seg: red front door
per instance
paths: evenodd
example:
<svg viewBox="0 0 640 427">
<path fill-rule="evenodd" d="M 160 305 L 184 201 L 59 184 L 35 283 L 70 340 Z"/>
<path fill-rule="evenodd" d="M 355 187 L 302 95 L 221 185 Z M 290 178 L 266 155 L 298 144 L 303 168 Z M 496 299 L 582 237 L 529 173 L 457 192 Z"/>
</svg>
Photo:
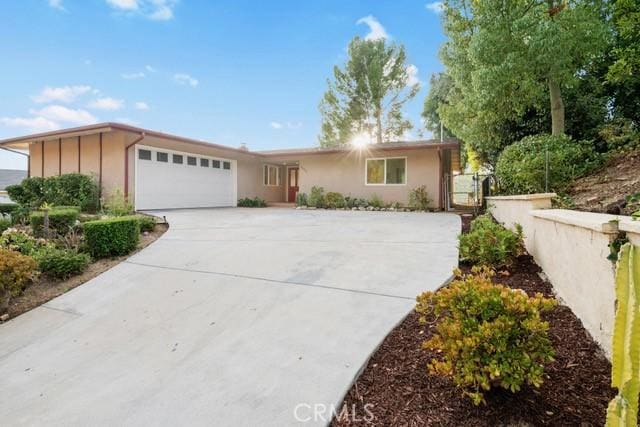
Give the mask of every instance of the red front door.
<svg viewBox="0 0 640 427">
<path fill-rule="evenodd" d="M 288 168 L 288 202 L 295 202 L 297 193 L 299 189 L 298 184 L 298 176 L 299 168 Z"/>
</svg>

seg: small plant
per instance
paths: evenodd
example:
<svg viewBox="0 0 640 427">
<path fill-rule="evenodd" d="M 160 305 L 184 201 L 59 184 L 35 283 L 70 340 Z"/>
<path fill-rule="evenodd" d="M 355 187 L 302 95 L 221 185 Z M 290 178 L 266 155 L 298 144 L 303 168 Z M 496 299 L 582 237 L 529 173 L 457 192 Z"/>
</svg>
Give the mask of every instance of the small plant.
<svg viewBox="0 0 640 427">
<path fill-rule="evenodd" d="M 640 388 L 640 327 L 640 248 L 626 243 L 621 249 L 616 271 L 616 307 L 612 346 L 612 386 L 618 389 L 618 394 L 609 404 L 607 412 L 606 425 L 610 427 L 619 426 L 636 426 L 638 417 L 638 395 Z"/>
<path fill-rule="evenodd" d="M 137 217 L 139 221 L 140 227 L 141 232 L 153 232 L 153 229 L 154 231 L 156 225 L 156 221 L 154 217 L 147 215 L 138 215 Z"/>
<path fill-rule="evenodd" d="M 545 298 L 540 294 L 530 297 L 524 292 L 492 283 L 493 269 L 475 266 L 471 274 L 463 275 L 459 270 L 455 272 L 456 278 L 450 285 L 436 292 L 426 292 L 417 297 L 416 311 L 421 315 L 421 322 L 426 322 L 427 316 L 433 313 L 438 320 L 435 334 L 423 344 L 423 348 L 436 351 L 439 356 L 431 360 L 428 367 L 431 373 L 450 377 L 477 406 L 484 401 L 484 393 L 495 387 L 500 387 L 516 393 L 525 383 L 539 388 L 543 381 L 544 364 L 554 360 L 554 351 L 547 333 L 549 324 L 541 319 L 540 313 L 551 310 L 556 304 L 555 299 Z"/>
<path fill-rule="evenodd" d="M 30 213 L 30 223 L 35 235 L 40 236 L 46 236 L 45 225 L 45 219 L 48 218 L 50 229 L 58 234 L 63 235 L 67 233 L 70 228 L 74 227 L 79 216 L 79 210 L 76 208 L 50 208 L 50 210 L 37 211 Z"/>
<path fill-rule="evenodd" d="M 84 272 L 88 266 L 91 260 L 88 254 L 82 253 L 67 249 L 60 249 L 53 247 L 46 247 L 36 252 L 34 257 L 38 264 L 40 271 L 53 278 L 60 279 L 65 279 L 71 276 Z"/>
<path fill-rule="evenodd" d="M 431 200 L 426 189 L 426 186 L 422 185 L 413 189 L 409 193 L 409 207 L 416 210 L 423 211 L 427 210 L 431 202 Z"/>
<path fill-rule="evenodd" d="M 321 208 L 325 207 L 326 203 L 324 192 L 324 188 L 322 187 L 313 186 L 308 197 L 308 206 L 312 207 Z"/>
<path fill-rule="evenodd" d="M 296 206 L 307 206 L 308 202 L 306 193 L 298 193 L 296 196 Z"/>
<path fill-rule="evenodd" d="M 6 249 L 0 249 L 0 312 L 4 312 L 8 307 L 11 298 L 20 295 L 26 286 L 37 277 L 37 267 L 36 262 L 32 257 L 24 255 L 18 252 Z"/>
<path fill-rule="evenodd" d="M 247 198 L 239 199 L 237 205 L 239 207 L 261 208 L 268 206 L 265 200 L 258 197 L 254 197 L 256 198 Z"/>
<path fill-rule="evenodd" d="M 39 248 L 47 244 L 47 242 L 43 239 L 37 239 L 23 229 L 11 228 L 5 230 L 0 237 L 0 248 L 18 252 L 24 255 L 31 255 Z"/>
<path fill-rule="evenodd" d="M 346 207 L 346 202 L 344 197 L 341 193 L 337 192 L 328 192 L 326 196 L 326 206 L 331 209 L 342 208 Z"/>
<path fill-rule="evenodd" d="M 575 202 L 573 200 L 569 195 L 563 194 L 559 194 L 551 200 L 552 204 L 552 207 L 562 209 L 567 209 L 571 210 L 576 208 Z"/>
<path fill-rule="evenodd" d="M 91 255 L 95 258 L 100 258 L 114 256 L 126 255 L 135 249 L 139 241 L 140 229 L 140 224 L 137 216 L 125 216 L 123 217 L 109 218 L 104 220 L 90 221 L 83 224 L 83 229 L 87 246 Z"/>
<path fill-rule="evenodd" d="M 103 212 L 108 215 L 117 217 L 122 216 L 128 216 L 133 214 L 134 210 L 133 206 L 130 202 L 124 195 L 120 189 L 116 189 L 116 190 L 103 200 L 102 206 L 103 208 Z"/>
<path fill-rule="evenodd" d="M 631 215 L 633 220 L 637 220 L 640 219 L 640 192 L 639 192 L 632 195 L 627 196 L 626 201 L 627 201 L 627 205 L 632 211 Z"/>
<path fill-rule="evenodd" d="M 377 208 L 381 208 L 385 205 L 383 201 L 377 194 L 373 194 L 369 199 L 367 203 L 369 207 Z"/>
<path fill-rule="evenodd" d="M 515 258 L 523 253 L 523 244 L 522 227 L 516 224 L 516 232 L 511 231 L 498 224 L 488 215 L 482 215 L 473 220 L 471 224 L 469 233 L 462 234 L 458 237 L 459 241 L 460 260 L 470 262 L 474 264 L 491 266 L 495 268 L 503 267 L 512 263 Z"/>
</svg>

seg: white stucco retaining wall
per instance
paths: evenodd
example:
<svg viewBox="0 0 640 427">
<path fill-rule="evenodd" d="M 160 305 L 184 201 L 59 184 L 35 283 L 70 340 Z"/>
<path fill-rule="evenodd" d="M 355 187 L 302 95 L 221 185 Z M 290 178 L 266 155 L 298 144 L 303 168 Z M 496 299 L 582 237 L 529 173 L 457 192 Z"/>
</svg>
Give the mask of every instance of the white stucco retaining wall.
<svg viewBox="0 0 640 427">
<path fill-rule="evenodd" d="M 609 356 L 613 329 L 615 308 L 615 265 L 607 259 L 609 252 L 608 244 L 615 239 L 619 231 L 624 231 L 631 242 L 640 245 L 640 222 L 632 221 L 630 217 L 557 209 L 550 209 L 554 194 L 533 194 L 535 195 L 488 197 L 488 207 L 495 219 L 509 228 L 513 229 L 516 222 L 522 226 L 526 248 L 551 281 L 557 294 L 573 311 L 581 320 L 585 327 Z"/>
</svg>

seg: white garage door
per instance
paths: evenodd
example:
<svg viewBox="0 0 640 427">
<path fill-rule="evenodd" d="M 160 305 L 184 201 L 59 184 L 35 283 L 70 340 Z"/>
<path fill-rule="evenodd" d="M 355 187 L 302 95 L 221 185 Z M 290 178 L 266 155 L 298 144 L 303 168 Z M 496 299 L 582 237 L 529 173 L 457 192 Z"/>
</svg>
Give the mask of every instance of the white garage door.
<svg viewBox="0 0 640 427">
<path fill-rule="evenodd" d="M 161 149 L 144 146 L 136 146 L 135 193 L 135 204 L 137 210 L 180 208 L 221 207 L 236 205 L 237 177 L 237 164 L 234 160 L 204 156 L 195 154 Z"/>
</svg>

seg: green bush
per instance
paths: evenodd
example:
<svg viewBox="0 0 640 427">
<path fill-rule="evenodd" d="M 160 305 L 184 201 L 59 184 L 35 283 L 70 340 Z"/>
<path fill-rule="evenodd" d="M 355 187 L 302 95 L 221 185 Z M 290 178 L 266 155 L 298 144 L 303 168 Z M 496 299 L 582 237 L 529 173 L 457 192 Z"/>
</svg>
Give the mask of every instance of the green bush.
<svg viewBox="0 0 640 427">
<path fill-rule="evenodd" d="M 374 208 L 381 208 L 385 205 L 383 201 L 377 194 L 373 194 L 369 199 L 367 202 L 368 206 L 370 206 Z"/>
<path fill-rule="evenodd" d="M 4 231 L 0 236 L 0 248 L 22 253 L 24 255 L 31 255 L 38 249 L 46 244 L 45 239 L 37 239 L 24 230 L 13 228 L 11 228 Z"/>
<path fill-rule="evenodd" d="M 36 209 L 46 202 L 56 206 L 78 206 L 82 211 L 95 212 L 98 206 L 98 186 L 91 176 L 74 173 L 55 176 L 46 178 L 34 177 L 24 179 L 21 184 L 8 187 L 7 192 L 12 200 L 22 206 L 32 209 Z"/>
<path fill-rule="evenodd" d="M 258 197 L 254 197 L 256 198 L 247 198 L 239 199 L 237 205 L 239 207 L 261 208 L 268 206 L 265 200 Z"/>
<path fill-rule="evenodd" d="M 409 193 L 409 207 L 417 210 L 424 211 L 428 209 L 431 200 L 426 189 L 426 186 L 422 185 L 413 189 Z"/>
<path fill-rule="evenodd" d="M 341 193 L 337 192 L 328 192 L 325 199 L 326 201 L 326 207 L 333 209 L 339 208 L 343 208 L 347 205 L 344 197 Z"/>
<path fill-rule="evenodd" d="M 38 264 L 40 271 L 53 278 L 60 279 L 65 279 L 73 275 L 79 274 L 85 271 L 91 260 L 90 255 L 83 253 L 79 253 L 75 251 L 66 249 L 60 249 L 53 247 L 48 247 L 35 252 L 34 257 Z"/>
<path fill-rule="evenodd" d="M 346 207 L 350 209 L 356 207 L 354 208 L 363 207 L 368 207 L 368 203 L 366 199 L 348 196 L 345 199 Z"/>
<path fill-rule="evenodd" d="M 308 201 L 306 193 L 298 193 L 296 196 L 296 205 L 299 206 L 307 206 L 308 202 Z"/>
<path fill-rule="evenodd" d="M 12 223 L 12 221 L 10 217 L 0 215 L 0 234 L 4 232 L 6 230 L 11 227 Z"/>
<path fill-rule="evenodd" d="M 129 253 L 135 249 L 139 241 L 140 225 L 138 218 L 134 216 L 123 216 L 101 220 L 85 222 L 82 227 L 84 232 L 86 243 L 92 256 L 96 258 L 125 255 Z"/>
<path fill-rule="evenodd" d="M 308 206 L 313 207 L 320 208 L 324 208 L 326 204 L 325 196 L 324 192 L 324 188 L 322 187 L 313 186 L 308 197 Z"/>
<path fill-rule="evenodd" d="M 19 205 L 18 205 L 14 203 L 0 203 L 0 215 L 12 215 L 17 211 L 19 210 Z"/>
<path fill-rule="evenodd" d="M 630 119 L 614 119 L 613 121 L 603 126 L 599 132 L 599 136 L 606 142 L 608 151 L 621 152 L 634 150 L 640 148 L 640 132 Z"/>
<path fill-rule="evenodd" d="M 156 221 L 154 217 L 147 215 L 138 215 L 137 217 L 139 221 L 140 227 L 140 231 L 143 232 L 151 232 L 155 229 L 156 223 Z"/>
<path fill-rule="evenodd" d="M 117 189 L 105 198 L 102 204 L 102 208 L 103 212 L 107 215 L 119 217 L 120 216 L 131 216 L 134 212 L 134 208 L 128 199 L 120 189 Z"/>
<path fill-rule="evenodd" d="M 458 237 L 459 241 L 459 249 L 461 260 L 480 265 L 486 265 L 498 268 L 512 263 L 515 258 L 523 252 L 522 230 L 520 225 L 516 225 L 517 232 L 513 232 L 496 223 L 489 215 L 482 215 L 473 220 L 470 225 L 470 233 L 462 234 Z"/>
<path fill-rule="evenodd" d="M 22 293 L 27 284 L 37 277 L 37 266 L 35 260 L 29 256 L 7 249 L 0 249 L 0 312 L 5 311 L 12 297 L 16 297 Z"/>
<path fill-rule="evenodd" d="M 76 208 L 54 208 L 48 211 L 49 219 L 49 227 L 52 232 L 62 235 L 66 234 L 77 222 L 79 215 L 79 210 Z M 37 236 L 44 236 L 44 211 L 35 211 L 30 214 L 30 223 L 34 233 Z"/>
<path fill-rule="evenodd" d="M 496 174 L 500 193 L 506 194 L 527 194 L 545 192 L 545 153 L 548 149 L 549 165 L 549 191 L 561 193 L 571 184 L 573 180 L 585 174 L 600 164 L 601 158 L 593 149 L 592 142 L 575 141 L 566 136 L 537 135 L 524 138 L 520 141 L 506 147 L 499 157 L 496 167 Z"/>
<path fill-rule="evenodd" d="M 438 356 L 430 361 L 429 368 L 432 373 L 450 377 L 477 406 L 484 401 L 483 393 L 497 386 L 516 393 L 524 383 L 537 387 L 543 383 L 544 364 L 554 360 L 554 350 L 548 335 L 549 324 L 542 320 L 540 313 L 551 310 L 556 304 L 555 299 L 545 298 L 540 294 L 529 298 L 525 292 L 492 283 L 493 270 L 487 267 L 474 267 L 471 274 L 463 275 L 457 270 L 455 280 L 449 285 L 436 292 L 427 292 L 418 296 L 416 310 L 421 316 L 421 322 L 425 324 L 428 315 L 434 314 L 437 319 L 436 333 L 423 344 L 424 348 L 437 352 Z"/>
</svg>

